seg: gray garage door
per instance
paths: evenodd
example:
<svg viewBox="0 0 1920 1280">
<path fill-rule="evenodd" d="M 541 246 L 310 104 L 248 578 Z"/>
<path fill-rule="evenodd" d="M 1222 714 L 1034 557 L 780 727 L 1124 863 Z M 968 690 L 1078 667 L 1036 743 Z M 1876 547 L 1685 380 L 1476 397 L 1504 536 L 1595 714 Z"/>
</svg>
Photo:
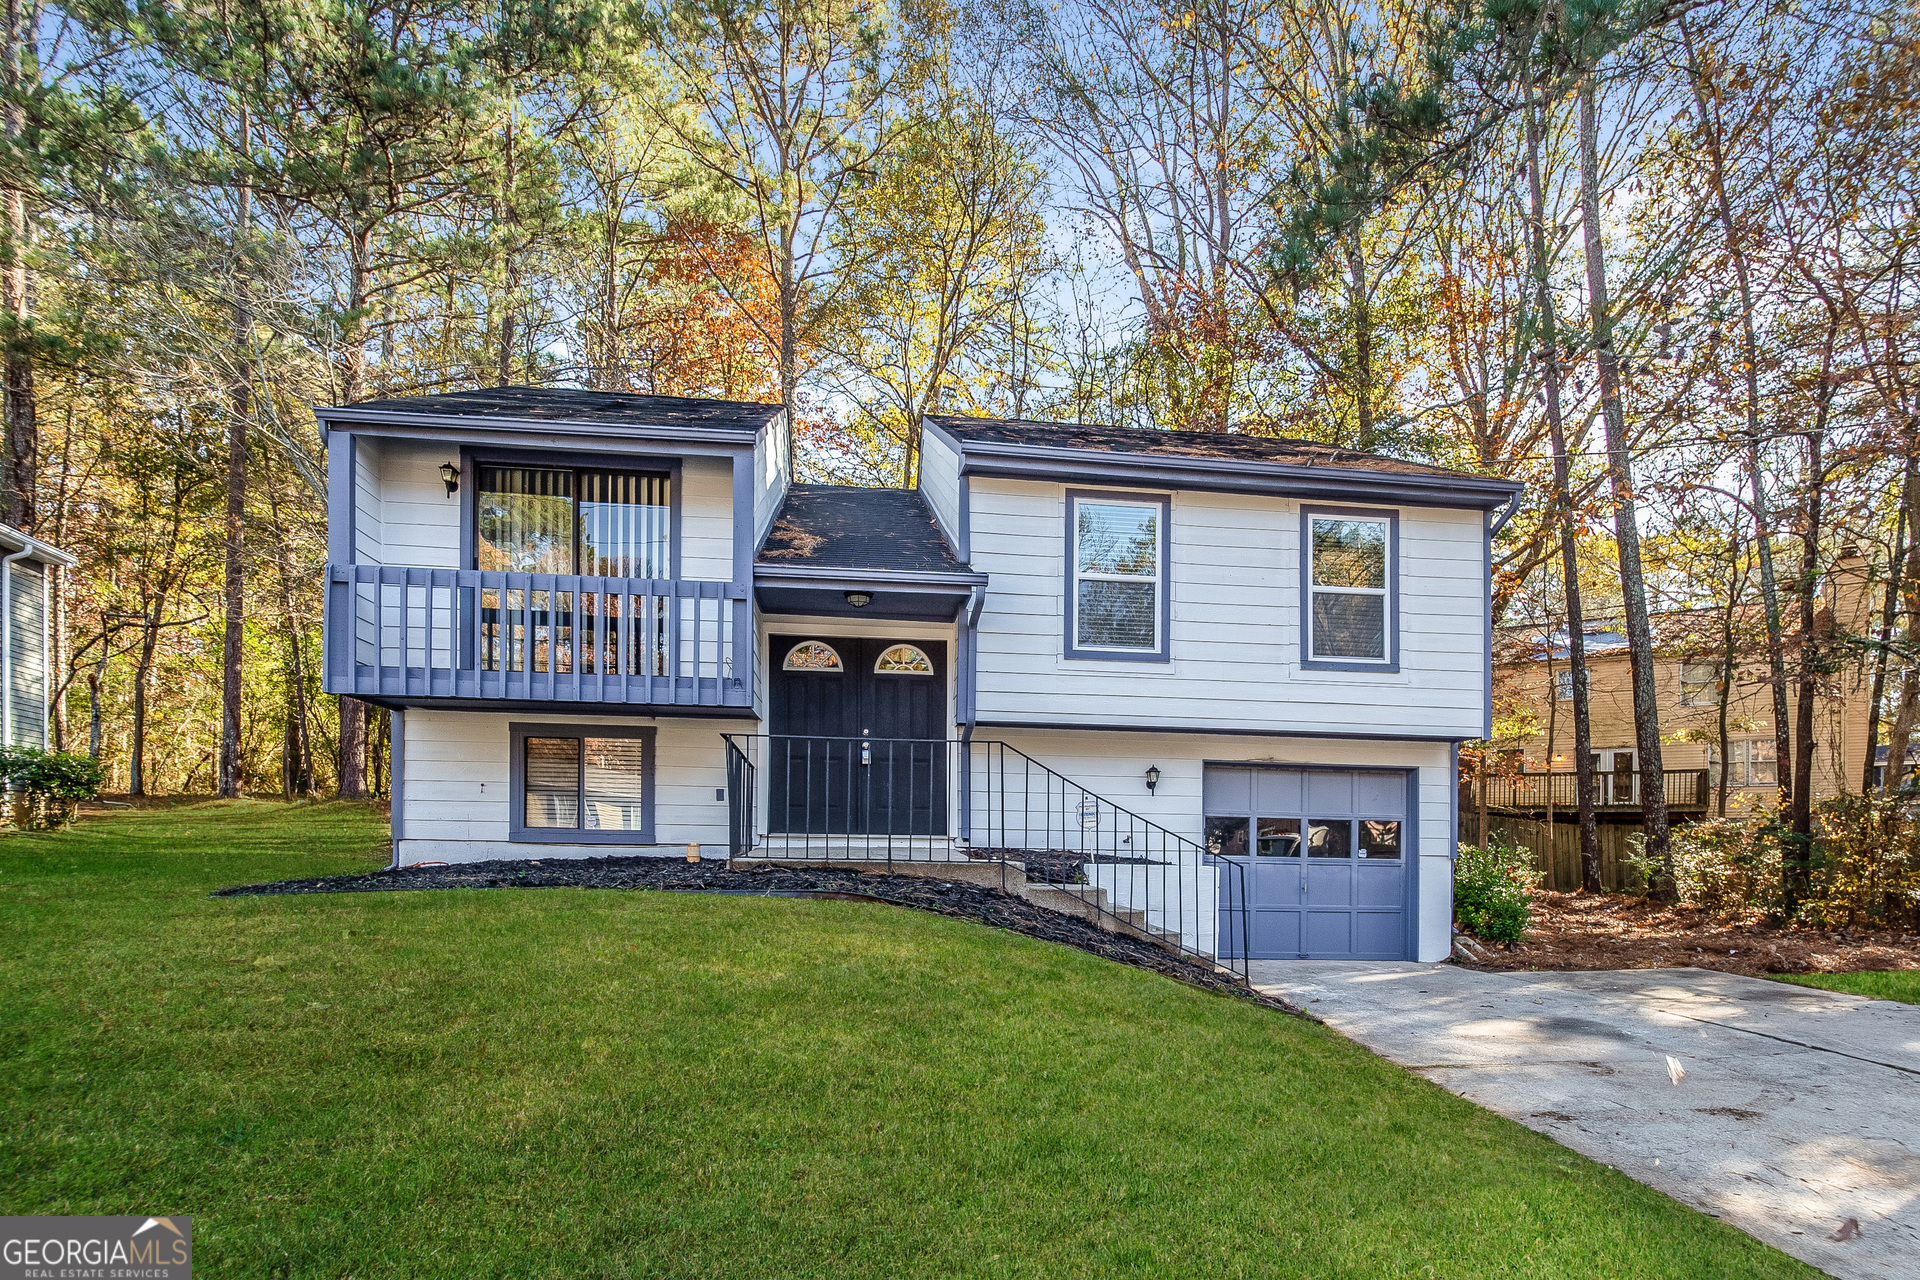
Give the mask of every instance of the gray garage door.
<svg viewBox="0 0 1920 1280">
<path fill-rule="evenodd" d="M 1413 854 L 1409 802 L 1410 773 L 1400 770 L 1372 771 L 1208 765 L 1203 783 L 1208 851 L 1243 870 L 1222 872 L 1222 937 L 1230 954 L 1253 958 L 1400 959 L 1409 955 L 1409 865 Z"/>
</svg>

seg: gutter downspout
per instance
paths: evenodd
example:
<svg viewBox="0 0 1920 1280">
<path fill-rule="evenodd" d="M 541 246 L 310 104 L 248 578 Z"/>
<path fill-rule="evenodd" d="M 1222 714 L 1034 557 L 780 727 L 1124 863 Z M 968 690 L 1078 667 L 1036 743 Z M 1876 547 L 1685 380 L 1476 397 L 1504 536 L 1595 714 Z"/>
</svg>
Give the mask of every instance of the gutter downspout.
<svg viewBox="0 0 1920 1280">
<path fill-rule="evenodd" d="M 1489 539 L 1497 537 L 1507 523 L 1517 511 L 1523 493 L 1516 491 L 1508 502 L 1505 509 L 1492 524 L 1488 531 Z"/>
<path fill-rule="evenodd" d="M 971 749 L 976 715 L 975 686 L 977 675 L 977 622 L 984 604 L 984 587 L 977 584 L 970 588 L 968 603 L 961 612 L 965 658 L 962 670 L 964 682 L 961 712 L 962 718 L 960 773 L 961 808 L 960 814 L 961 840 L 971 841 Z"/>
</svg>

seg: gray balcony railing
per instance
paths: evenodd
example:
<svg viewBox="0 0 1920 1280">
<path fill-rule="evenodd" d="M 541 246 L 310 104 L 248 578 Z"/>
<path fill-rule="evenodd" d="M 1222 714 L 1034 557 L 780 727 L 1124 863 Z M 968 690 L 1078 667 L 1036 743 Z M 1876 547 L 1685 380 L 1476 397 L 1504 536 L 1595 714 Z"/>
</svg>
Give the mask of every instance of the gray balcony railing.
<svg viewBox="0 0 1920 1280">
<path fill-rule="evenodd" d="M 1574 811 L 1578 807 L 1577 773 L 1565 771 L 1471 780 L 1463 789 L 1463 802 L 1474 808 L 1483 802 L 1492 809 Z M 1595 771 L 1595 803 L 1597 810 L 1615 812 L 1641 809 L 1649 775 L 1636 771 Z M 1704 810 L 1711 801 L 1712 791 L 1707 770 L 1664 770 L 1660 780 L 1669 810 L 1679 811 Z"/>
<path fill-rule="evenodd" d="M 751 627 L 747 585 L 712 581 L 629 579 L 368 565 L 330 565 L 327 572 L 324 685 L 326 692 L 347 695 L 728 707 L 750 707 Z"/>
</svg>

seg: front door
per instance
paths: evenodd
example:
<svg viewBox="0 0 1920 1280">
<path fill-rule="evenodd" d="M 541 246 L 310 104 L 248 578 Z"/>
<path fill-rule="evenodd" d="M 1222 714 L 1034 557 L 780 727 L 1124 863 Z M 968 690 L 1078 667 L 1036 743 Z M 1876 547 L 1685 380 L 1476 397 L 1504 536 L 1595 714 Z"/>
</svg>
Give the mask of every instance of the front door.
<svg viewBox="0 0 1920 1280">
<path fill-rule="evenodd" d="M 1223 953 L 1251 958 L 1396 959 L 1409 957 L 1407 898 L 1412 851 L 1407 772 L 1291 769 L 1208 765 L 1204 772 L 1203 795 L 1208 851 L 1239 870 L 1222 870 L 1220 903 Z"/>
<path fill-rule="evenodd" d="M 945 835 L 947 830 L 946 647 L 942 642 L 782 635 L 769 638 L 769 830 L 777 833 L 824 835 Z"/>
</svg>

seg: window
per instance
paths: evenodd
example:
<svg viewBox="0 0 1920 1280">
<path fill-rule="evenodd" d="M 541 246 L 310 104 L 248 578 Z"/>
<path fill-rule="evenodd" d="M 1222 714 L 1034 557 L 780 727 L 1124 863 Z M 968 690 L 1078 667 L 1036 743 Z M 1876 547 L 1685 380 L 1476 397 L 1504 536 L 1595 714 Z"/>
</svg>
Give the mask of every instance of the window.
<svg viewBox="0 0 1920 1280">
<path fill-rule="evenodd" d="M 1571 668 L 1567 668 L 1554 671 L 1554 694 L 1556 701 L 1569 702 L 1573 700 L 1574 693 L 1573 672 Z"/>
<path fill-rule="evenodd" d="M 653 727 L 514 725 L 511 729 L 513 793 L 509 838 L 520 841 L 574 843 L 653 843 Z"/>
<path fill-rule="evenodd" d="M 1305 512 L 1304 576 L 1309 583 L 1304 666 L 1323 664 L 1335 669 L 1396 668 L 1396 657 L 1393 651 L 1393 516 Z"/>
<path fill-rule="evenodd" d="M 1169 503 L 1163 499 L 1131 499 L 1117 496 L 1069 494 L 1070 576 L 1068 618 L 1068 657 L 1146 660 L 1166 659 L 1166 526 Z"/>
<path fill-rule="evenodd" d="M 916 646 L 902 644 L 889 647 L 877 658 L 874 669 L 877 674 L 896 674 L 929 675 L 934 673 L 933 665 L 925 653 Z"/>
<path fill-rule="evenodd" d="M 481 464 L 475 505 L 474 538 L 476 568 L 486 570 L 665 580 L 672 577 L 670 479 L 666 474 L 506 466 Z"/>
<path fill-rule="evenodd" d="M 830 646 L 820 641 L 804 641 L 792 647 L 784 659 L 782 669 L 788 671 L 840 672 L 844 669 L 839 654 Z"/>
<path fill-rule="evenodd" d="M 1680 703 L 1684 706 L 1717 706 L 1720 699 L 1721 665 L 1713 662 L 1685 661 L 1680 664 Z"/>
<path fill-rule="evenodd" d="M 1729 743 L 1729 765 L 1727 769 L 1727 785 L 1734 788 L 1745 787 L 1777 786 L 1777 742 L 1769 739 L 1736 740 Z M 1716 745 L 1709 747 L 1709 775 L 1711 785 L 1718 786 L 1721 780 L 1721 765 L 1719 749 Z"/>
</svg>

